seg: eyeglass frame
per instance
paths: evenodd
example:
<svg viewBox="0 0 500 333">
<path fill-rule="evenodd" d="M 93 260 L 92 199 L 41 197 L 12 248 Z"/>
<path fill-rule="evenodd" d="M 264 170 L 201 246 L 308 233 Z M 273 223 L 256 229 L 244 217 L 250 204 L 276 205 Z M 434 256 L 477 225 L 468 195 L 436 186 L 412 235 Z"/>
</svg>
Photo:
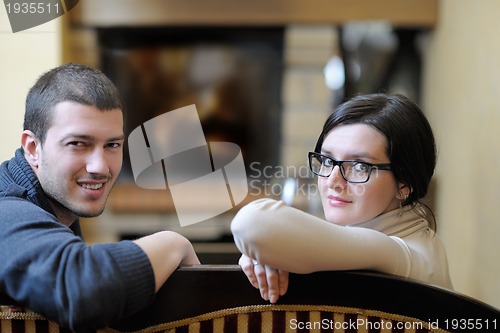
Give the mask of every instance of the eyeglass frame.
<svg viewBox="0 0 500 333">
<path fill-rule="evenodd" d="M 391 171 L 391 163 L 374 164 L 372 163 L 356 160 L 337 160 L 329 156 L 324 155 L 320 153 L 314 152 L 309 152 L 308 155 L 309 169 L 316 175 L 322 177 L 329 177 L 332 173 L 335 167 L 335 166 L 339 166 L 340 172 L 344 180 L 350 183 L 359 184 L 368 182 L 371 176 L 373 169 Z M 343 165 L 346 162 L 350 162 L 361 163 L 368 166 L 369 169 L 367 179 L 363 181 L 358 182 L 347 179 Z M 312 159 L 316 156 L 320 156 L 330 160 L 334 163 L 328 175 L 322 175 L 314 171 L 312 167 Z M 320 164 L 323 165 L 323 163 Z"/>
</svg>

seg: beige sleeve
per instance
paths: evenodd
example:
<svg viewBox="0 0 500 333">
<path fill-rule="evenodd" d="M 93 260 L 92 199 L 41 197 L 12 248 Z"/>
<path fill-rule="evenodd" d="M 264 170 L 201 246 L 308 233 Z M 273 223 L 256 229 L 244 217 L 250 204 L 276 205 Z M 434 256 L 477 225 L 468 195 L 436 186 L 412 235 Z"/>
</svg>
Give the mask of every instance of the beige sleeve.
<svg viewBox="0 0 500 333">
<path fill-rule="evenodd" d="M 262 263 L 272 267 L 295 273 L 308 273 L 316 271 L 337 270 L 371 269 L 392 274 L 403 275 L 408 269 L 407 255 L 399 242 L 380 232 L 364 228 L 338 226 L 294 208 L 286 206 L 283 202 L 269 199 L 259 199 L 242 208 L 232 221 L 231 228 L 237 246 L 242 253 Z"/>
</svg>

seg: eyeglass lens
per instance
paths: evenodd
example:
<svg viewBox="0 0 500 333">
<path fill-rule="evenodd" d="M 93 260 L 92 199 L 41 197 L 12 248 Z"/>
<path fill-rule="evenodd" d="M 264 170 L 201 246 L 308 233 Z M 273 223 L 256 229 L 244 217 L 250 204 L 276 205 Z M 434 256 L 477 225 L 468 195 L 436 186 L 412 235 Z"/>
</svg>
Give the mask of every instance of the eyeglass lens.
<svg viewBox="0 0 500 333">
<path fill-rule="evenodd" d="M 341 161 L 339 162 L 333 159 L 317 154 L 311 156 L 310 162 L 311 166 L 311 170 L 316 174 L 320 176 L 326 177 L 330 176 L 333 169 L 336 165 L 340 165 L 341 173 L 345 180 L 352 182 L 366 182 L 369 178 L 371 169 L 369 165 L 365 163 L 361 162 L 351 161 Z"/>
</svg>

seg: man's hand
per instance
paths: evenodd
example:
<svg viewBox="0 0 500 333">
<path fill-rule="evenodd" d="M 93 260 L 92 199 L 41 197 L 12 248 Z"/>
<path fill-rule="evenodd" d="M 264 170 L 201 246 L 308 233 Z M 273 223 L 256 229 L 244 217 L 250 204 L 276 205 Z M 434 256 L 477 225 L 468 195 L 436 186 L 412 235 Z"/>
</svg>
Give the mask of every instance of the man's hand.
<svg viewBox="0 0 500 333">
<path fill-rule="evenodd" d="M 155 277 L 156 292 L 174 271 L 180 266 L 185 266 L 201 264 L 189 240 L 177 233 L 169 231 L 163 231 L 147 236 L 143 237 L 134 241 L 147 255 L 151 263 Z"/>
<path fill-rule="evenodd" d="M 276 303 L 279 297 L 284 295 L 288 288 L 288 279 L 289 273 L 287 272 L 275 269 L 266 265 L 261 265 L 256 261 L 244 255 L 243 254 L 239 260 L 239 264 L 252 285 L 256 288 L 260 290 L 261 296 L 263 299 L 272 303 Z"/>
</svg>

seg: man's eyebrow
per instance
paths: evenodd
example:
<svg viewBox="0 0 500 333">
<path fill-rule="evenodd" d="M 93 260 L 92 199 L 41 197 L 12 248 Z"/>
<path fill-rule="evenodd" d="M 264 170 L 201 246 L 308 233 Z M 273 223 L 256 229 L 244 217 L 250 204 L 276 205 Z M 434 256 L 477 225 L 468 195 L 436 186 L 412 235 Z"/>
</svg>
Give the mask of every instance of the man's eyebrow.
<svg viewBox="0 0 500 333">
<path fill-rule="evenodd" d="M 80 139 L 91 142 L 95 142 L 96 141 L 95 137 L 89 135 L 73 134 L 69 134 L 63 138 L 62 141 L 70 139 Z M 122 135 L 115 137 L 110 138 L 106 140 L 107 142 L 116 141 L 120 141 L 125 139 L 125 135 L 123 133 Z"/>
<path fill-rule="evenodd" d="M 125 135 L 123 134 L 124 135 L 119 135 L 121 136 L 111 138 L 108 140 L 106 141 L 118 141 L 125 140 Z"/>
<path fill-rule="evenodd" d="M 76 139 L 81 139 L 87 141 L 91 141 L 91 142 L 95 141 L 95 138 L 93 136 L 77 134 L 70 133 L 63 137 L 61 141 L 71 140 Z"/>
</svg>

